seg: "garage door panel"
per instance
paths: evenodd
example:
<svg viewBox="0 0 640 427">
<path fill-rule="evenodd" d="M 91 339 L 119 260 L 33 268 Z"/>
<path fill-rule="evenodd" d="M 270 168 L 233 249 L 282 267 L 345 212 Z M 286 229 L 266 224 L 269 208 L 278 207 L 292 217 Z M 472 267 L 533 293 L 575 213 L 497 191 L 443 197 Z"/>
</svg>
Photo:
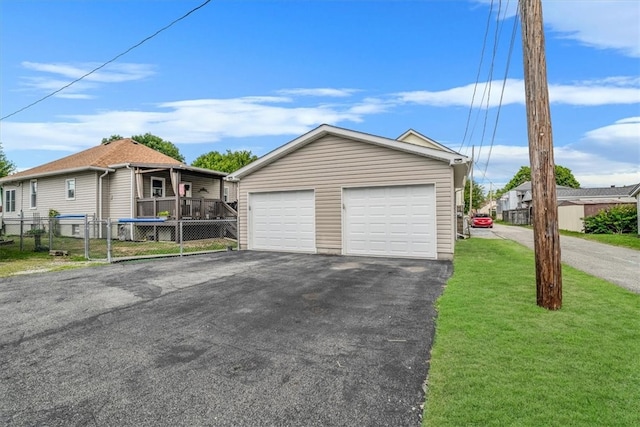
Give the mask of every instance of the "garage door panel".
<svg viewBox="0 0 640 427">
<path fill-rule="evenodd" d="M 250 194 L 250 224 L 249 235 L 250 249 L 263 250 L 277 250 L 303 252 L 315 252 L 315 199 L 313 190 L 293 191 Z"/>
<path fill-rule="evenodd" d="M 343 231 L 344 253 L 358 255 L 398 256 L 436 258 L 435 207 L 435 190 L 433 185 L 408 185 L 406 186 L 396 186 L 344 189 L 345 209 Z"/>
</svg>

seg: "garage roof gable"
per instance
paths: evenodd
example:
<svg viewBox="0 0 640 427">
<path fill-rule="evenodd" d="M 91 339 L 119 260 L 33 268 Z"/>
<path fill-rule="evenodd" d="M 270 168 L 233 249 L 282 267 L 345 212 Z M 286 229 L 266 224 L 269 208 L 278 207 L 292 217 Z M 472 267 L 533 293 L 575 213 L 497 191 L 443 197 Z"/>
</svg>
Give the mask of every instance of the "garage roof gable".
<svg viewBox="0 0 640 427">
<path fill-rule="evenodd" d="M 227 180 L 238 180 L 266 166 L 300 148 L 327 135 L 335 135 L 350 139 L 422 156 L 445 162 L 454 167 L 465 175 L 469 165 L 470 159 L 465 156 L 451 150 L 445 150 L 427 147 L 360 132 L 324 124 L 268 153 L 257 160 L 229 175 Z"/>
</svg>

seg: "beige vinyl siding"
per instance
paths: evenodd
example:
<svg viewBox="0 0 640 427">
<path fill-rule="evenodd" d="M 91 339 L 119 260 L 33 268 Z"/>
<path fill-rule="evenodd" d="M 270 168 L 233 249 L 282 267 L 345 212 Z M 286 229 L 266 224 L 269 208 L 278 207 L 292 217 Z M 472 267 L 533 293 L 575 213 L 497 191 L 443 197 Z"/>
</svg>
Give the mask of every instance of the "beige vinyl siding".
<svg viewBox="0 0 640 427">
<path fill-rule="evenodd" d="M 133 216 L 132 208 L 133 200 L 133 196 L 132 191 L 135 191 L 135 182 L 132 182 L 133 176 L 133 170 L 122 168 L 111 173 L 104 179 L 103 188 L 103 192 L 108 194 L 108 202 L 104 205 L 104 209 L 102 215 L 104 219 L 129 218 Z"/>
<path fill-rule="evenodd" d="M 181 173 L 181 182 L 191 182 L 192 186 L 192 197 L 196 198 L 215 199 L 220 199 L 220 180 L 209 177 L 191 175 L 187 173 Z M 203 187 L 209 192 L 199 192 Z M 171 184 L 170 180 L 166 182 L 169 187 Z"/>
<path fill-rule="evenodd" d="M 236 202 L 238 198 L 238 183 L 236 182 L 228 181 L 224 181 L 224 186 L 228 188 L 228 201 L 229 203 Z"/>
<path fill-rule="evenodd" d="M 401 141 L 421 146 L 440 150 L 441 148 L 438 146 L 416 135 L 412 134 L 409 135 L 403 139 Z"/>
<path fill-rule="evenodd" d="M 30 195 L 29 191 L 30 179 L 23 182 L 24 191 L 23 192 L 22 208 L 25 212 L 25 216 L 29 216 L 33 213 L 39 213 L 41 217 L 48 217 L 50 209 L 54 209 L 62 215 L 67 214 L 84 214 L 93 215 L 97 213 L 97 173 L 92 171 L 87 172 L 68 174 L 51 177 L 37 178 L 37 184 L 38 188 L 37 195 L 37 209 L 30 209 Z M 66 200 L 66 179 L 75 179 L 75 200 Z"/>
<path fill-rule="evenodd" d="M 63 176 L 62 183 L 62 190 L 60 191 L 62 198 L 66 198 L 66 187 L 65 180 L 71 178 L 75 178 L 75 200 L 64 200 L 64 204 L 63 209 L 69 209 L 69 214 L 85 214 L 92 215 L 97 214 L 98 210 L 97 201 L 98 203 L 98 173 L 94 172 L 89 172 L 81 174 L 75 174 Z M 57 209 L 61 214 L 68 212 Z"/>
<path fill-rule="evenodd" d="M 362 187 L 384 185 L 435 184 L 436 206 L 437 254 L 452 254 L 454 241 L 453 216 L 453 169 L 445 162 L 366 143 L 329 135 L 311 143 L 241 179 L 240 184 L 240 243 L 242 248 L 247 248 L 247 194 L 251 192 L 314 189 L 316 197 L 316 242 L 318 253 L 342 253 L 342 187 Z"/>
</svg>

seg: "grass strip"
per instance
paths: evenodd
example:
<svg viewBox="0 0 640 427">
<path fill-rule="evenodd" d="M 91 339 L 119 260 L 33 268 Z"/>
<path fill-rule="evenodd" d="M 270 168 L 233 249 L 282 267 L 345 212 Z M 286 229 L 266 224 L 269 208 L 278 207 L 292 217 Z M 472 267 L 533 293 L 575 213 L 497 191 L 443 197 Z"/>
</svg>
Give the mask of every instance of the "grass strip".
<svg viewBox="0 0 640 427">
<path fill-rule="evenodd" d="M 484 239 L 470 239 L 457 243 L 453 275 L 437 304 L 438 314 L 436 335 L 432 352 L 423 424 L 430 426 L 640 426 L 640 296 L 567 266 L 563 266 L 563 309 L 553 312 L 537 307 L 533 251 L 511 241 Z"/>
<path fill-rule="evenodd" d="M 636 234 L 588 234 L 564 230 L 560 230 L 560 234 L 563 235 L 580 238 L 606 244 L 640 250 L 640 235 Z"/>
</svg>

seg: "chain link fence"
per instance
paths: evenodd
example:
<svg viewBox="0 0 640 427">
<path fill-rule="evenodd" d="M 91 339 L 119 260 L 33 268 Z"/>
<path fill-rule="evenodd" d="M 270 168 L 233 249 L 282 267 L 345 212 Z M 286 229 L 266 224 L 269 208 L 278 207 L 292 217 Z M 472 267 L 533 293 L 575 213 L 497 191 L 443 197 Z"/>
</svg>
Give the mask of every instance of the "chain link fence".
<svg viewBox="0 0 640 427">
<path fill-rule="evenodd" d="M 503 220 L 508 223 L 516 225 L 532 225 L 532 208 L 524 208 L 526 209 L 507 210 L 502 212 Z"/>
<path fill-rule="evenodd" d="M 64 215 L 55 217 L 9 218 L 3 219 L 3 242 L 18 246 L 20 251 L 48 251 L 51 255 L 79 257 L 90 260 L 103 260 L 113 262 L 130 259 L 155 257 L 171 255 L 180 256 L 190 254 L 237 249 L 237 219 L 192 220 L 132 219 L 110 220 L 97 220 L 91 215 Z"/>
</svg>

